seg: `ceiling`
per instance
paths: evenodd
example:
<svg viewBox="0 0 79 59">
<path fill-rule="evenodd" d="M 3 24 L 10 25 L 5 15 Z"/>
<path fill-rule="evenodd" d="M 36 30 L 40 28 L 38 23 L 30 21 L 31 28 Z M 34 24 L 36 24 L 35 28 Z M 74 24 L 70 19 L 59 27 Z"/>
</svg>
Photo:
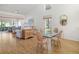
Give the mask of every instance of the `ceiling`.
<svg viewBox="0 0 79 59">
<path fill-rule="evenodd" d="M 0 11 L 11 12 L 12 13 L 16 13 L 24 15 L 26 15 L 40 5 L 38 4 L 0 4 Z"/>
</svg>

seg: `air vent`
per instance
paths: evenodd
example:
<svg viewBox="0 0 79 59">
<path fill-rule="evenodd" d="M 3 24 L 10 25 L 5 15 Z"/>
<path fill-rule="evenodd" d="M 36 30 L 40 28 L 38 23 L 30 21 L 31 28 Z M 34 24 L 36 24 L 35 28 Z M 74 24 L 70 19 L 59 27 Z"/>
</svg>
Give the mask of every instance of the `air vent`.
<svg viewBox="0 0 79 59">
<path fill-rule="evenodd" d="M 49 5 L 46 5 L 46 8 L 44 9 L 49 10 L 51 9 L 51 5 L 47 4 Z"/>
</svg>

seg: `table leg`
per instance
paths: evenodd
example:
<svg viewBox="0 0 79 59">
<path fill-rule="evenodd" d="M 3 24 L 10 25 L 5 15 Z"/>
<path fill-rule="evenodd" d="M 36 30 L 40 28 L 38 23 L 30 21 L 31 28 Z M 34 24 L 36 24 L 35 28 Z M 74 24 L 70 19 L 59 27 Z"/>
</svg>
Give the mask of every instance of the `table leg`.
<svg viewBox="0 0 79 59">
<path fill-rule="evenodd" d="M 49 37 L 47 40 L 48 50 L 49 55 L 52 51 L 51 40 Z"/>
</svg>

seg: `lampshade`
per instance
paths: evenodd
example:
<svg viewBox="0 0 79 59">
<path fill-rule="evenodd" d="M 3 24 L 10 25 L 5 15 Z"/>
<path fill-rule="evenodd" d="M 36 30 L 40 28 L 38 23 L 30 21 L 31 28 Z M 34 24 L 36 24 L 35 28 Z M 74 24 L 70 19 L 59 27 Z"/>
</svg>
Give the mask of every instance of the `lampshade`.
<svg viewBox="0 0 79 59">
<path fill-rule="evenodd" d="M 61 20 L 69 18 L 65 15 L 62 15 L 60 18 Z"/>
</svg>

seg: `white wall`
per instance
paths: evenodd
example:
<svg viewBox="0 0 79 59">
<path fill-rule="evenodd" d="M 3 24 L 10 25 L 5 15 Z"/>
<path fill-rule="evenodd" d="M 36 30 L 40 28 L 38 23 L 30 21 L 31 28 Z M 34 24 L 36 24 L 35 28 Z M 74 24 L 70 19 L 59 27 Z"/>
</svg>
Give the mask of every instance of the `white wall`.
<svg viewBox="0 0 79 59">
<path fill-rule="evenodd" d="M 70 39 L 73 40 L 78 40 L 79 42 L 79 5 L 70 5 L 66 4 L 68 5 L 51 5 L 52 7 L 52 9 L 48 11 L 45 11 L 44 6 L 45 5 L 39 5 L 36 9 L 32 9 L 34 10 L 30 12 L 27 16 L 29 17 L 29 16 L 34 18 L 35 24 L 35 26 L 39 29 L 45 26 L 42 25 L 44 25 L 43 20 L 44 19 L 42 19 L 44 15 L 51 15 L 53 19 L 52 18 L 53 22 L 52 21 L 53 26 L 51 27 L 55 27 L 56 26 L 60 28 L 58 29 L 62 29 L 62 26 L 60 24 L 60 16 L 64 14 L 68 16 L 68 24 L 67 25 L 63 27 L 64 38 Z"/>
</svg>

